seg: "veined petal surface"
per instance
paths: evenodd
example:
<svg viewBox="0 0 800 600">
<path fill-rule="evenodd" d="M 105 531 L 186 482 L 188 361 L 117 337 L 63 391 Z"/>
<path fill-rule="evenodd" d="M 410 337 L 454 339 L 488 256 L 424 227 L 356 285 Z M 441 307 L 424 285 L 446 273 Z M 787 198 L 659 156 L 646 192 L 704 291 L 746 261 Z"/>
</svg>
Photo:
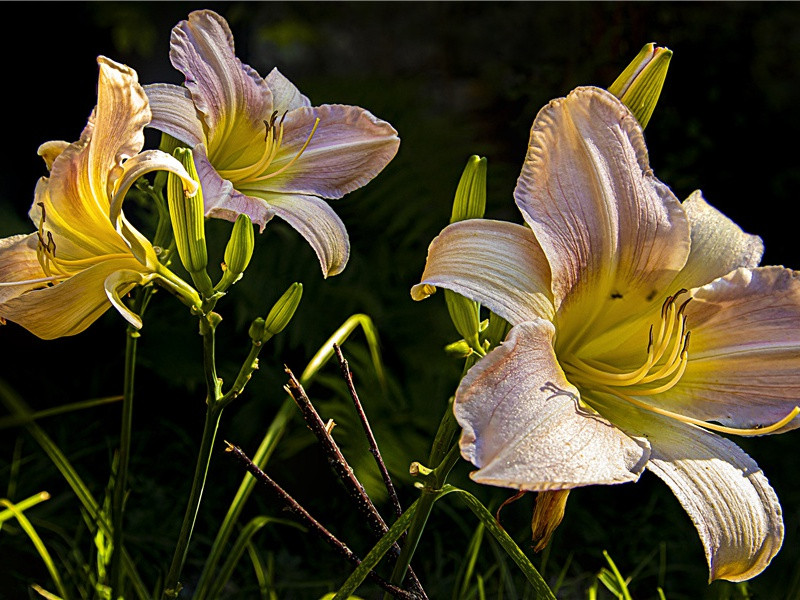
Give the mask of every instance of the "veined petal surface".
<svg viewBox="0 0 800 600">
<path fill-rule="evenodd" d="M 540 111 L 533 124 L 527 156 L 514 194 L 517 204 L 541 245 L 551 266 L 556 309 L 565 315 L 560 321 L 559 334 L 570 337 L 576 345 L 589 328 L 606 330 L 650 304 L 659 304 L 667 294 L 667 286 L 684 265 L 689 252 L 689 224 L 682 207 L 669 189 L 652 175 L 640 125 L 622 103 L 606 91 L 596 88 L 578 88 L 566 98 L 555 100 Z M 566 316 L 566 311 L 577 311 L 576 315 Z"/>
<path fill-rule="evenodd" d="M 531 230 L 521 225 L 498 221 L 479 219 L 470 219 L 449 225 L 431 243 L 421 282 L 412 288 L 411 295 L 416 300 L 424 299 L 433 292 L 432 286 L 442 286 L 480 303 L 513 324 L 540 318 L 552 320 L 554 314 L 547 261 Z"/>
<path fill-rule="evenodd" d="M 273 68 L 265 79 L 267 85 L 272 92 L 273 104 L 273 110 L 280 114 L 294 110 L 298 108 L 311 106 L 310 100 L 300 92 L 298 88 L 276 68 Z"/>
<path fill-rule="evenodd" d="M 271 91 L 262 78 L 251 68 L 240 61 L 234 54 L 233 37 L 227 22 L 213 11 L 203 10 L 190 13 L 188 20 L 181 21 L 172 31 L 170 56 L 173 66 L 184 74 L 186 85 L 198 110 L 203 114 L 207 129 L 208 147 L 212 150 L 222 145 L 226 138 L 249 140 L 255 133 L 264 131 L 263 120 L 268 119 L 273 109 Z"/>
<path fill-rule="evenodd" d="M 169 84 L 151 84 L 143 87 L 148 97 L 153 117 L 149 126 L 169 134 L 192 147 L 198 144 L 205 143 L 206 139 L 205 133 L 190 92 L 186 88 Z"/>
<path fill-rule="evenodd" d="M 470 476 L 477 482 L 532 491 L 564 489 L 593 484 L 613 484 L 637 480 L 650 454 L 648 440 L 632 438 L 580 402 L 578 391 L 565 377 L 557 361 L 552 345 L 555 329 L 550 322 L 539 319 L 515 325 L 504 342 L 469 370 L 457 390 L 454 408 L 456 417 L 463 430 L 460 444 L 463 457 L 480 468 Z"/>
<path fill-rule="evenodd" d="M 762 267 L 755 269 L 739 269 L 700 288 L 693 291 L 693 299 L 686 308 L 687 323 L 691 333 L 688 365 L 682 378 L 672 389 L 658 397 L 658 404 L 669 410 L 704 420 L 714 420 L 728 426 L 743 428 L 757 428 L 779 422 L 800 402 L 800 273 L 781 267 Z M 779 431 L 785 431 L 800 427 L 800 418 L 796 418 Z"/>
</svg>

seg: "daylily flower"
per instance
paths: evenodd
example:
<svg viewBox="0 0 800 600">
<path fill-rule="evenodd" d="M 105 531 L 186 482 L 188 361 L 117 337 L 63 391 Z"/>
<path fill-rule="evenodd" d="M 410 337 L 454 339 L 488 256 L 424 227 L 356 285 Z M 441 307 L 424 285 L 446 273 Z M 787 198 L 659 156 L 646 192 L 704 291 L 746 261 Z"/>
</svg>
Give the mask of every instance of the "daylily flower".
<svg viewBox="0 0 800 600">
<path fill-rule="evenodd" d="M 281 217 L 306 238 L 317 254 L 325 276 L 340 273 L 349 257 L 349 242 L 343 222 L 321 198 L 336 199 L 366 184 L 386 166 L 399 148 L 397 133 L 391 126 L 360 107 L 337 105 L 312 106 L 309 100 L 275 68 L 264 78 L 234 55 L 233 37 L 226 21 L 216 13 L 206 10 L 193 12 L 172 30 L 170 57 L 173 66 L 185 75 L 185 87 L 163 84 L 145 86 L 154 114 L 152 126 L 181 140 L 192 148 L 205 193 L 207 216 L 232 220 L 244 213 L 263 228 L 274 215 Z"/>
<path fill-rule="evenodd" d="M 187 304 L 199 303 L 197 293 L 158 262 L 155 251 L 150 242 L 127 221 L 121 210 L 122 201 L 133 183 L 142 175 L 155 170 L 170 170 L 184 179 L 187 191 L 194 192 L 197 187 L 177 160 L 159 151 L 140 152 L 144 143 L 143 129 L 150 119 L 147 97 L 138 82 L 135 71 L 104 57 L 99 57 L 98 103 L 79 141 L 71 144 L 61 141 L 48 142 L 38 149 L 50 170 L 50 176 L 39 179 L 29 214 L 37 232 L 0 239 L 0 318 L 16 322 L 41 338 L 49 339 L 81 333 L 112 305 L 133 325 L 140 328 L 141 320 L 120 299 L 137 285 L 158 281 L 179 295 Z"/>
<path fill-rule="evenodd" d="M 747 580 L 762 571 L 781 547 L 784 530 L 778 498 L 756 463 L 735 444 L 713 432 L 759 435 L 796 429 L 800 388 L 800 277 L 784 267 L 758 267 L 763 250 L 761 239 L 745 233 L 695 192 L 683 204 L 652 174 L 640 124 L 617 98 L 600 88 L 580 88 L 540 110 L 533 125 L 526 159 L 514 195 L 527 226 L 488 220 L 468 220 L 450 225 L 432 242 L 421 283 L 412 288 L 412 297 L 422 300 L 440 285 L 481 303 L 514 325 L 505 341 L 469 370 L 457 390 L 454 411 L 462 428 L 461 455 L 479 468 L 471 475 L 477 482 L 531 491 L 566 490 L 581 486 L 636 481 L 646 468 L 667 483 L 694 522 L 706 551 L 711 579 Z"/>
</svg>

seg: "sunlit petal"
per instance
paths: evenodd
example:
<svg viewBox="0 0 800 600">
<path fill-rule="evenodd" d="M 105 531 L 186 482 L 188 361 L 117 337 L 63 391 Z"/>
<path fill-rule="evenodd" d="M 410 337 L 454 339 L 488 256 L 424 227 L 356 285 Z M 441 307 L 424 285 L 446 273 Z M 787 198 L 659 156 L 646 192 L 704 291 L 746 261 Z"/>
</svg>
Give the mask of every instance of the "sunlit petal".
<svg viewBox="0 0 800 600">
<path fill-rule="evenodd" d="M 210 149 L 229 137 L 248 137 L 250 133 L 263 130 L 263 120 L 268 119 L 273 109 L 271 91 L 262 78 L 251 68 L 240 61 L 234 54 L 233 37 L 226 21 L 213 11 L 193 11 L 187 20 L 182 21 L 172 30 L 170 56 L 173 66 L 184 74 L 186 86 L 189 90 L 196 107 L 203 115 L 207 128 Z"/>
<path fill-rule="evenodd" d="M 414 286 L 411 293 L 414 300 L 421 300 L 433 292 L 432 286 L 445 287 L 484 305 L 513 324 L 538 318 L 552 320 L 554 312 L 550 293 L 549 268 L 545 257 L 530 229 L 523 226 L 499 221 L 472 219 L 453 224 L 444 229 L 431 243 L 421 283 Z"/>
<path fill-rule="evenodd" d="M 640 126 L 625 106 L 610 94 L 597 88 L 578 88 L 566 98 L 553 101 L 539 112 L 532 128 L 528 152 L 515 192 L 515 200 L 551 263 L 556 308 L 564 313 L 563 334 L 577 342 L 588 326 L 601 318 L 604 327 L 610 327 L 651 303 L 660 303 L 667 294 L 667 286 L 685 263 L 689 250 L 689 225 L 681 206 L 670 190 L 652 175 Z M 566 313 L 573 310 L 580 314 L 567 317 Z"/>
<path fill-rule="evenodd" d="M 763 243 L 758 236 L 747 234 L 731 220 L 706 202 L 699 191 L 695 191 L 682 203 L 691 226 L 691 248 L 686 264 L 672 284 L 672 291 L 684 288 L 699 287 L 740 267 L 752 268 L 759 265 L 764 248 Z"/>
<path fill-rule="evenodd" d="M 341 220 L 326 202 L 313 196 L 271 194 L 262 196 L 271 211 L 299 232 L 313 248 L 319 260 L 324 277 L 335 275 L 343 271 L 349 257 L 350 247 L 347 232 Z"/>
<path fill-rule="evenodd" d="M 202 123 L 198 117 L 196 108 L 189 90 L 183 87 L 167 84 L 151 84 L 144 87 L 149 100 L 153 117 L 149 126 L 169 134 L 192 147 L 206 141 Z"/>
<path fill-rule="evenodd" d="M 291 111 L 298 108 L 311 106 L 310 100 L 298 90 L 298 88 L 279 72 L 277 68 L 275 68 L 265 77 L 266 82 L 272 93 L 273 103 L 273 110 L 281 114 Z"/>
<path fill-rule="evenodd" d="M 37 258 L 38 239 L 36 233 L 27 235 L 17 235 L 6 238 L 0 239 L 0 317 L 4 317 L 2 305 L 7 301 L 18 296 L 31 289 L 42 287 L 42 283 L 21 284 L 11 285 L 17 282 L 36 281 L 46 277 Z"/>
<path fill-rule="evenodd" d="M 55 286 L 29 291 L 0 305 L 0 316 L 19 324 L 42 339 L 51 339 L 78 334 L 87 328 L 111 306 L 104 287 L 106 278 L 120 270 L 138 271 L 142 266 L 133 258 L 126 258 L 105 260 L 79 272 Z"/>
<path fill-rule="evenodd" d="M 777 422 L 787 415 L 800 401 L 800 274 L 781 267 L 763 267 L 751 270 L 740 269 L 695 291 L 694 298 L 686 308 L 687 320 L 691 333 L 688 366 L 680 382 L 668 392 L 659 396 L 659 404 L 671 410 L 705 420 L 714 420 L 726 425 L 742 428 L 757 428 Z M 800 427 L 800 419 L 796 419 L 781 431 Z"/>
<path fill-rule="evenodd" d="M 455 409 L 456 418 L 463 429 L 460 445 L 463 457 L 480 468 L 471 476 L 477 482 L 536 491 L 571 488 L 585 485 L 620 483 L 637 480 L 649 456 L 649 446 L 645 438 L 635 440 L 580 403 L 578 391 L 565 377 L 552 348 L 554 329 L 550 322 L 537 320 L 518 324 L 512 329 L 506 341 L 473 367 L 462 381 L 456 394 Z"/>
<path fill-rule="evenodd" d="M 40 145 L 37 151 L 38 155 L 42 157 L 46 164 L 48 171 L 51 169 L 54 161 L 69 145 L 69 142 L 57 140 L 55 141 L 46 142 Z"/>
<path fill-rule="evenodd" d="M 270 169 L 277 171 L 294 159 L 306 142 L 317 118 L 319 124 L 301 158 L 280 174 L 258 183 L 249 184 L 266 190 L 318 195 L 327 198 L 338 198 L 364 185 L 376 176 L 396 154 L 400 141 L 395 130 L 390 124 L 375 117 L 367 111 L 359 107 L 336 105 L 324 105 L 319 107 L 298 109 L 286 115 L 283 140 L 280 151 Z"/>
<path fill-rule="evenodd" d="M 135 270 L 118 270 L 107 276 L 103 283 L 103 286 L 107 297 L 111 304 L 125 319 L 129 324 L 138 329 L 142 328 L 142 322 L 140 316 L 136 314 L 122 301 L 122 297 L 132 290 L 136 285 L 143 285 L 150 281 L 154 276 L 153 274 L 145 275 L 139 271 Z"/>
</svg>

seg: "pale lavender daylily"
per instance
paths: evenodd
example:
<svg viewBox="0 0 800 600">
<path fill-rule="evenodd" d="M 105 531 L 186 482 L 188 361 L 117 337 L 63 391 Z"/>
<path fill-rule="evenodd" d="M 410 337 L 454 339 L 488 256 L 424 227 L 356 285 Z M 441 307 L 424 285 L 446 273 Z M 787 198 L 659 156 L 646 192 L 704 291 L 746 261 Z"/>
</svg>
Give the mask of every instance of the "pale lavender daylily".
<svg viewBox="0 0 800 600">
<path fill-rule="evenodd" d="M 682 203 L 652 173 L 640 125 L 621 102 L 602 89 L 581 88 L 543 108 L 533 124 L 527 156 L 514 195 L 527 226 L 488 220 L 468 220 L 448 226 L 431 244 L 422 282 L 412 289 L 414 299 L 423 299 L 440 285 L 481 303 L 514 325 L 506 340 L 470 370 L 456 391 L 455 414 L 462 427 L 461 455 L 480 468 L 471 475 L 478 482 L 532 491 L 568 490 L 579 486 L 636 481 L 646 467 L 668 484 L 697 527 L 708 558 L 711 579 L 746 580 L 761 572 L 781 547 L 784 531 L 779 500 L 758 465 L 734 443 L 712 432 L 753 435 L 787 431 L 800 426 L 797 405 L 800 398 L 800 279 L 797 272 L 781 267 L 758 267 L 763 249 L 762 240 L 746 233 L 695 193 Z"/>
<path fill-rule="evenodd" d="M 16 322 L 41 338 L 49 339 L 81 333 L 113 305 L 129 323 L 140 328 L 141 320 L 121 300 L 135 286 L 158 282 L 176 293 L 189 304 L 199 304 L 200 300 L 196 292 L 160 263 L 150 242 L 127 221 L 121 210 L 122 202 L 131 185 L 142 175 L 157 170 L 171 171 L 182 178 L 186 190 L 193 193 L 197 185 L 177 160 L 161 151 L 141 151 L 144 141 L 143 129 L 151 117 L 147 99 L 134 70 L 103 57 L 99 57 L 98 103 L 78 141 L 74 143 L 55 141 L 43 144 L 39 151 L 51 173 L 38 182 L 29 215 L 38 232 L 0 239 L 0 318 Z"/>
<path fill-rule="evenodd" d="M 281 217 L 306 238 L 316 252 L 325 276 L 340 273 L 349 257 L 349 242 L 344 224 L 322 198 L 335 199 L 366 184 L 384 168 L 397 152 L 399 139 L 393 127 L 360 107 L 337 105 L 312 106 L 309 100 L 275 68 L 265 79 L 235 56 L 232 34 L 225 19 L 212 11 L 194 11 L 172 30 L 170 58 L 173 66 L 185 75 L 185 87 L 163 84 L 145 86 L 154 114 L 152 126 L 175 137 L 192 147 L 206 198 L 207 216 L 235 220 L 239 214 L 246 214 L 263 228 L 274 215 Z"/>
</svg>

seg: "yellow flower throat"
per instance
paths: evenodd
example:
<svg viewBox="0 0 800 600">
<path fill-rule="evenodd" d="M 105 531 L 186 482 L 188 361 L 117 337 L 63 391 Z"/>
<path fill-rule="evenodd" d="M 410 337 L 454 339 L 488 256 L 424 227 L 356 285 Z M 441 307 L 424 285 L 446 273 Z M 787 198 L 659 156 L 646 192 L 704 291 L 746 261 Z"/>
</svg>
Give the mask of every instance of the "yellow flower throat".
<svg viewBox="0 0 800 600">
<path fill-rule="evenodd" d="M 266 128 L 264 149 L 260 158 L 251 165 L 237 169 L 218 169 L 219 175 L 224 178 L 237 184 L 251 183 L 265 181 L 282 173 L 294 164 L 306 150 L 321 120 L 316 118 L 313 126 L 304 144 L 293 158 L 285 165 L 271 173 L 265 173 L 277 156 L 283 140 L 284 128 L 284 120 L 286 116 L 286 111 L 278 120 L 278 112 L 274 111 L 269 120 L 263 120 Z"/>
<path fill-rule="evenodd" d="M 684 312 L 691 299 L 690 297 L 677 307 L 677 299 L 688 292 L 683 289 L 668 297 L 662 306 L 657 331 L 650 325 L 647 349 L 647 357 L 642 365 L 634 370 L 624 371 L 570 354 L 561 361 L 568 379 L 580 389 L 589 392 L 593 391 L 611 395 L 640 409 L 718 432 L 747 436 L 763 435 L 776 431 L 791 421 L 800 411 L 796 406 L 786 417 L 775 423 L 751 429 L 728 427 L 669 411 L 641 399 L 641 397 L 655 396 L 671 389 L 679 382 L 685 371 L 689 358 L 690 332 L 687 328 L 687 318 Z"/>
</svg>

